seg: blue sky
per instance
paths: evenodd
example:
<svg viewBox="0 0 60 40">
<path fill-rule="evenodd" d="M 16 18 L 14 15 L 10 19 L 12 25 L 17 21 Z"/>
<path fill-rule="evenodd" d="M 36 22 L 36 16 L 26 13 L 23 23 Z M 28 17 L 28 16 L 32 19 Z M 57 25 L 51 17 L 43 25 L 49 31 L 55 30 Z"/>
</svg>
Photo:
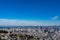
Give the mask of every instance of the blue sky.
<svg viewBox="0 0 60 40">
<path fill-rule="evenodd" d="M 51 21 L 52 23 L 53 21 L 58 23 L 56 24 L 59 24 L 60 20 L 60 0 L 0 0 L 0 19 L 8 19 L 12 20 L 10 19 L 17 20 L 23 20 L 36 21 L 42 21 L 46 22 Z"/>
</svg>

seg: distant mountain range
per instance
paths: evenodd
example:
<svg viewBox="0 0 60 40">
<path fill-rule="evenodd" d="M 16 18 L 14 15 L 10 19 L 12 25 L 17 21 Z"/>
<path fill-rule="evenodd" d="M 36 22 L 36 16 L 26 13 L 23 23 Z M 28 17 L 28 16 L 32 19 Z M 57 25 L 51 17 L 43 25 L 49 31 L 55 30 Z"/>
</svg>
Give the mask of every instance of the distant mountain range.
<svg viewBox="0 0 60 40">
<path fill-rule="evenodd" d="M 51 28 L 51 27 L 55 28 L 59 28 L 60 30 L 60 26 L 0 26 L 0 28 L 34 28 L 45 27 L 43 28 L 47 27 L 45 28 Z"/>
</svg>

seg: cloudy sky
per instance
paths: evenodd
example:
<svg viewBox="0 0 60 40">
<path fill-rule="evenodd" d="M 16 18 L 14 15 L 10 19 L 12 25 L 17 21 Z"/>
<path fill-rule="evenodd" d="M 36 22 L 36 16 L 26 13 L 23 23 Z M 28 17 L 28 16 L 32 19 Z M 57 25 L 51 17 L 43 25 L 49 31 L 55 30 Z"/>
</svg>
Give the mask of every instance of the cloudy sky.
<svg viewBox="0 0 60 40">
<path fill-rule="evenodd" d="M 50 26 L 55 25 L 60 25 L 60 1 L 58 0 L 0 0 L 0 25 L 3 25 L 1 26 L 6 25 L 12 25 L 25 26 L 42 26 L 40 25 L 45 26 L 43 25 L 48 26 L 46 25 Z"/>
</svg>

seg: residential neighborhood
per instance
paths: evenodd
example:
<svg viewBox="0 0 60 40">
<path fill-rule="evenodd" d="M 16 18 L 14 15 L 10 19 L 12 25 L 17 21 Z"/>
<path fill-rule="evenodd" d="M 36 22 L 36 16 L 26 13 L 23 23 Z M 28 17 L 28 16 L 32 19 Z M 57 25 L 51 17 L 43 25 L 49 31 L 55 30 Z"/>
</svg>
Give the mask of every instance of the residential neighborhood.
<svg viewBox="0 0 60 40">
<path fill-rule="evenodd" d="M 52 28 L 47 28 L 42 27 L 38 28 L 11 28 L 7 29 L 9 28 L 4 28 L 0 29 L 0 40 L 60 40 L 60 30 L 59 30 Z"/>
</svg>

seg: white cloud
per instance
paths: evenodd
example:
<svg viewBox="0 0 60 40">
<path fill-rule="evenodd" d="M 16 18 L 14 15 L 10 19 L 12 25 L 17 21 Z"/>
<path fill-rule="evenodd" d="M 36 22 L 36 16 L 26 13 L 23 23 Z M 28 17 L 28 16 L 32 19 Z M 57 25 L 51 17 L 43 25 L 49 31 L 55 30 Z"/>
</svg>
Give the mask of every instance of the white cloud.
<svg viewBox="0 0 60 40">
<path fill-rule="evenodd" d="M 54 20 L 55 20 L 59 18 L 58 16 L 55 16 L 51 19 Z"/>
<path fill-rule="evenodd" d="M 40 25 L 36 22 L 25 20 L 19 20 L 7 19 L 0 19 L 0 25 L 11 25 L 11 26 L 15 25 L 16 27 L 16 25 L 21 26 L 35 26 Z"/>
<path fill-rule="evenodd" d="M 49 26 L 56 25 L 60 25 L 60 22 L 47 21 L 33 21 L 25 20 L 21 20 L 9 19 L 0 19 L 0 26 Z"/>
</svg>

